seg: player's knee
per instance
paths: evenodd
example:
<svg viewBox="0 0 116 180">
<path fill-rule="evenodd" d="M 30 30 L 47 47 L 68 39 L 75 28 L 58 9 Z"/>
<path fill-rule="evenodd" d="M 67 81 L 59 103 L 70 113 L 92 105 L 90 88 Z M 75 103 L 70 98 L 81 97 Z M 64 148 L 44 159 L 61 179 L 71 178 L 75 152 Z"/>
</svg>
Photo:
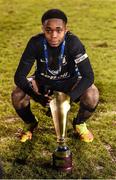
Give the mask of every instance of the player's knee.
<svg viewBox="0 0 116 180">
<path fill-rule="evenodd" d="M 97 105 L 99 101 L 99 92 L 96 86 L 94 85 L 93 85 L 89 88 L 88 88 L 82 96 L 81 101 L 84 105 L 91 109 L 95 109 L 95 108 Z"/>
<path fill-rule="evenodd" d="M 19 108 L 20 105 L 22 100 L 25 96 L 25 94 L 21 89 L 17 87 L 16 89 L 12 91 L 11 96 L 12 103 L 15 108 Z"/>
</svg>

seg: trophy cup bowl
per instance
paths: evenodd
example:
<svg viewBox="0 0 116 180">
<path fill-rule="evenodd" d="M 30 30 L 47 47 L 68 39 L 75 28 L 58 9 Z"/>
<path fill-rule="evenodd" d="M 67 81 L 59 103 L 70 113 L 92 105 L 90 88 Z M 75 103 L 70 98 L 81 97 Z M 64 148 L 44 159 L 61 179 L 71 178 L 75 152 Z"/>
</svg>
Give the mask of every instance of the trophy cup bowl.
<svg viewBox="0 0 116 180">
<path fill-rule="evenodd" d="M 63 92 L 59 92 L 55 91 L 53 95 L 53 98 L 50 103 L 50 107 L 54 124 L 55 129 L 56 133 L 58 146 L 54 152 L 53 155 L 53 168 L 57 170 L 69 172 L 71 172 L 72 168 L 72 154 L 70 150 L 66 144 L 66 130 L 67 118 L 67 114 L 70 108 L 70 97 L 64 93 Z"/>
</svg>

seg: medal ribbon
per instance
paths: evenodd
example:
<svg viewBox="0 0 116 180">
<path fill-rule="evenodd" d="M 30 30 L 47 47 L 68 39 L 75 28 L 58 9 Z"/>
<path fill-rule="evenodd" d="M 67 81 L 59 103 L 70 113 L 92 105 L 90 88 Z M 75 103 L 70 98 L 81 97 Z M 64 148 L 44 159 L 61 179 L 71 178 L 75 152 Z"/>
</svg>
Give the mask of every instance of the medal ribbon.
<svg viewBox="0 0 116 180">
<path fill-rule="evenodd" d="M 53 75 L 57 75 L 61 72 L 62 62 L 64 56 L 65 42 L 65 38 L 61 45 L 61 51 L 59 56 L 58 57 L 58 69 L 56 70 L 52 70 L 49 68 L 48 61 L 49 61 L 48 58 L 48 53 L 47 42 L 45 38 L 44 39 L 44 43 L 43 41 L 44 45 L 44 52 L 46 67 L 46 71 L 47 71 Z"/>
</svg>

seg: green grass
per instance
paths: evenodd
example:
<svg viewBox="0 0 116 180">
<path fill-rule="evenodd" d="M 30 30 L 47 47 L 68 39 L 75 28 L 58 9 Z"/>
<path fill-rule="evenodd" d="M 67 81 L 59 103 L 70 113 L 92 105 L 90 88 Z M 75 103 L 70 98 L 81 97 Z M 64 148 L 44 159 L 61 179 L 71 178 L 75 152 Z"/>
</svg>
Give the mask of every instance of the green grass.
<svg viewBox="0 0 116 180">
<path fill-rule="evenodd" d="M 93 0 L 89 1 L 81 0 L 69 0 L 65 1 L 57 0 L 44 0 L 40 1 L 34 0 L 21 1 L 15 0 L 0 0 L 0 79 L 0 157 L 4 172 L 4 179 L 35 179 L 33 178 L 41 179 L 50 179 L 54 178 L 59 179 L 85 179 L 83 178 L 94 179 L 100 178 L 107 179 L 111 179 L 116 178 L 116 168 L 115 164 L 116 160 L 116 133 L 115 129 L 116 125 L 116 93 L 115 89 L 116 85 L 116 75 L 115 77 L 116 67 L 115 57 L 116 51 L 115 35 L 116 29 L 116 16 L 115 18 L 116 5 L 115 0 Z M 43 12 L 50 8 L 59 8 L 65 11 L 69 19 L 69 29 L 80 37 L 86 48 L 90 58 L 95 74 L 95 82 L 100 92 L 100 102 L 98 107 L 92 118 L 88 121 L 88 125 L 93 132 L 95 137 L 94 143 L 86 144 L 73 137 L 72 120 L 75 116 L 79 106 L 74 103 L 71 109 L 68 120 L 68 139 L 68 144 L 73 154 L 73 170 L 72 174 L 61 173 L 53 170 L 51 166 L 51 160 L 52 154 L 56 147 L 56 137 L 52 120 L 45 115 L 46 110 L 37 103 L 32 102 L 32 109 L 38 118 L 39 120 L 39 125 L 38 129 L 34 134 L 33 140 L 22 145 L 15 137 L 18 127 L 23 127 L 23 123 L 16 114 L 12 106 L 11 99 L 11 93 L 14 86 L 13 77 L 23 51 L 30 36 L 41 32 L 41 26 L 40 19 Z"/>
</svg>

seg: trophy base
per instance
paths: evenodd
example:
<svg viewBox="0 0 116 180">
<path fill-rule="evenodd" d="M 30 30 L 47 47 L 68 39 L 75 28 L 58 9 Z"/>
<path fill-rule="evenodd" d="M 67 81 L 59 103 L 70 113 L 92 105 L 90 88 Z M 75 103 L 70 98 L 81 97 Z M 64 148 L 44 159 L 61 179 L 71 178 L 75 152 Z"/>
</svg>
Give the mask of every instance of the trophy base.
<svg viewBox="0 0 116 180">
<path fill-rule="evenodd" d="M 53 154 L 53 168 L 59 171 L 70 172 L 72 171 L 72 154 L 67 146 L 58 146 L 58 147 Z"/>
</svg>

